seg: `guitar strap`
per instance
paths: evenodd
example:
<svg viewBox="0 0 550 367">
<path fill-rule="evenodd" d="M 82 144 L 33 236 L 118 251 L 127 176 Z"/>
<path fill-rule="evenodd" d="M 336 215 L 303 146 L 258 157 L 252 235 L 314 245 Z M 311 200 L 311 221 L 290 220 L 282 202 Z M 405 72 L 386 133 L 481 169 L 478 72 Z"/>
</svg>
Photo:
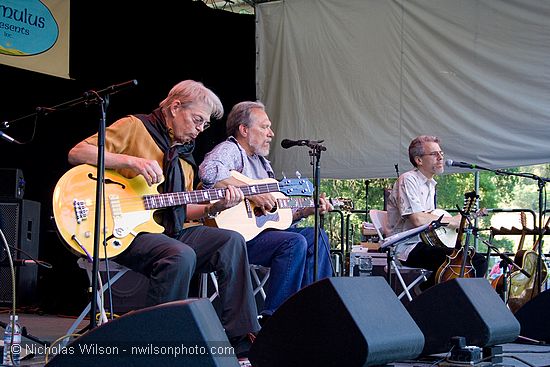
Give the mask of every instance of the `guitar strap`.
<svg viewBox="0 0 550 367">
<path fill-rule="evenodd" d="M 168 193 L 185 191 L 185 180 L 179 158 L 183 159 L 191 165 L 196 174 L 197 167 L 192 154 L 195 146 L 194 143 L 170 145 L 170 135 L 162 114 L 161 108 L 158 108 L 148 115 L 140 114 L 135 116 L 140 119 L 160 149 L 164 152 L 163 165 L 163 172 L 165 179 L 161 188 L 163 192 Z M 184 206 L 174 206 L 162 211 L 162 224 L 165 229 L 165 234 L 175 238 L 179 237 L 183 229 L 186 215 Z"/>
</svg>

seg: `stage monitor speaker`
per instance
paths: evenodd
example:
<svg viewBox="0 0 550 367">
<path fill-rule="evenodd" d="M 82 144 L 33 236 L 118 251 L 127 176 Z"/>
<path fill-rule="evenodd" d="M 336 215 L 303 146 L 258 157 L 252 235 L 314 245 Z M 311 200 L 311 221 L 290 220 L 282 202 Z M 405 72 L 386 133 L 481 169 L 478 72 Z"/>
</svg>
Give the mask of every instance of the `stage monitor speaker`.
<svg viewBox="0 0 550 367">
<path fill-rule="evenodd" d="M 21 250 L 25 252 L 16 251 L 11 247 L 10 252 L 13 259 L 28 259 L 27 254 L 34 258 L 38 258 L 40 223 L 40 203 L 28 200 L 6 199 L 0 199 L 0 227 L 9 245 Z M 24 266 L 15 267 L 16 277 L 16 305 L 31 305 L 36 302 L 37 270 L 37 265 L 28 265 Z M 6 251 L 3 243 L 0 239 L 0 286 L 0 305 L 12 304 L 12 280 Z"/>
<path fill-rule="evenodd" d="M 423 335 L 383 277 L 372 277 L 327 278 L 307 286 L 292 296 L 280 306 L 259 332 L 250 352 L 250 359 L 254 367 L 287 366 L 361 366 L 378 365 L 397 360 L 415 358 L 421 352 L 424 342 Z"/>
<path fill-rule="evenodd" d="M 550 290 L 546 290 L 535 297 L 519 309 L 515 314 L 521 326 L 521 336 L 530 338 L 548 343 L 550 343 L 550 319 L 548 316 L 548 311 L 550 308 Z"/>
<path fill-rule="evenodd" d="M 520 328 L 518 321 L 502 301 L 486 279 L 478 278 L 457 278 L 434 286 L 428 289 L 407 305 L 407 309 L 424 334 L 425 340 L 422 355 L 447 352 L 452 348 L 451 339 L 454 335 L 465 337 L 467 345 L 484 347 L 514 341 L 519 334 Z"/>
<path fill-rule="evenodd" d="M 67 345 L 65 350 L 57 355 L 45 366 L 49 367 L 78 366 L 147 366 L 238 367 L 239 365 L 222 326 L 211 304 L 208 299 L 191 299 L 183 301 L 176 301 L 135 311 L 95 328 Z"/>
</svg>

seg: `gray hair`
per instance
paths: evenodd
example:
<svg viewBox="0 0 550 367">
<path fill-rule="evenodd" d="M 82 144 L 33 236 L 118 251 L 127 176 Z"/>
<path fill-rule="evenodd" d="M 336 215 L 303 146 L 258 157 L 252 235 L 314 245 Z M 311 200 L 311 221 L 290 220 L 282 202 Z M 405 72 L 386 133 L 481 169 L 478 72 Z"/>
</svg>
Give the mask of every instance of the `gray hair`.
<svg viewBox="0 0 550 367">
<path fill-rule="evenodd" d="M 425 154 L 423 147 L 423 143 L 432 142 L 439 144 L 441 140 L 435 136 L 423 135 L 419 136 L 412 140 L 409 146 L 409 159 L 411 163 L 414 167 L 418 167 L 415 161 L 415 157 Z"/>
<path fill-rule="evenodd" d="M 265 111 L 265 107 L 264 104 L 258 101 L 254 102 L 250 101 L 245 101 L 237 104 L 233 107 L 229 114 L 227 118 L 226 127 L 226 131 L 228 136 L 235 136 L 237 132 L 240 125 L 250 126 L 251 120 L 250 116 L 251 110 L 257 108 Z"/>
<path fill-rule="evenodd" d="M 184 80 L 175 85 L 170 91 L 168 95 L 159 105 L 162 108 L 168 108 L 172 102 L 176 99 L 180 100 L 184 108 L 196 102 L 204 103 L 212 109 L 212 116 L 218 119 L 222 117 L 224 112 L 223 106 L 219 98 L 211 90 L 204 86 L 201 82 L 197 82 L 192 80 Z"/>
</svg>

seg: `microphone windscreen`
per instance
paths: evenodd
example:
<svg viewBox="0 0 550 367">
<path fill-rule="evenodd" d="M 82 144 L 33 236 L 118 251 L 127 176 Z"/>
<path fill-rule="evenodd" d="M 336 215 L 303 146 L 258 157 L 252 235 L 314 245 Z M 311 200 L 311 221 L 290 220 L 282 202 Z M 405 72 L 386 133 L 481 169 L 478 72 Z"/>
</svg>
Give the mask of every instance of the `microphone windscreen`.
<svg viewBox="0 0 550 367">
<path fill-rule="evenodd" d="M 295 142 L 291 140 L 287 139 L 283 139 L 281 142 L 281 147 L 286 149 L 287 148 L 291 147 L 295 145 Z"/>
<path fill-rule="evenodd" d="M 452 159 L 448 159 L 445 161 L 445 165 L 449 167 L 453 166 L 453 162 L 454 163 Z"/>
</svg>

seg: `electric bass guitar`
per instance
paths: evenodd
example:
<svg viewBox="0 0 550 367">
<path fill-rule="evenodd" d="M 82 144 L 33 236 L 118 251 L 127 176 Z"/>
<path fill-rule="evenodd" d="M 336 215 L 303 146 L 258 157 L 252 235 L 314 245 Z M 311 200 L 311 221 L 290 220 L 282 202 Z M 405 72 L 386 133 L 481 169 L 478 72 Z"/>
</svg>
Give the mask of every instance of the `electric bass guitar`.
<svg viewBox="0 0 550 367">
<path fill-rule="evenodd" d="M 250 200 L 245 198 L 242 202 L 235 206 L 221 212 L 213 219 L 207 220 L 206 224 L 212 226 L 236 231 L 243 235 L 246 241 L 250 240 L 266 229 L 275 229 L 284 230 L 289 228 L 293 221 L 293 213 L 292 208 L 306 208 L 315 206 L 313 198 L 291 198 L 280 192 L 273 192 L 272 194 L 276 200 L 276 205 L 269 213 L 263 214 L 263 211 L 259 208 Z M 337 209 L 350 210 L 354 207 L 350 199 L 326 199 Z M 254 180 L 246 178 L 240 180 L 247 183 L 271 182 L 274 179 Z"/>
<path fill-rule="evenodd" d="M 105 217 L 101 219 L 100 234 L 105 233 L 105 251 L 101 248 L 99 257 L 103 259 L 116 256 L 126 250 L 137 234 L 141 232 L 162 233 L 165 229 L 155 221 L 153 215 L 155 210 L 173 206 L 207 202 L 224 198 L 226 189 L 213 189 L 159 194 L 156 185 L 149 187 L 142 175 L 129 179 L 112 170 L 105 170 Z M 96 208 L 95 197 L 95 189 L 97 180 L 95 167 L 88 165 L 79 165 L 66 172 L 60 179 L 55 188 L 53 198 L 53 209 L 55 222 L 59 232 L 71 251 L 78 255 L 92 257 L 94 238 L 94 221 Z M 274 180 L 239 187 L 246 196 L 270 192 L 283 192 L 287 195 L 311 196 L 313 192 L 313 184 L 305 178 L 295 179 L 285 179 L 278 182 Z"/>
</svg>

